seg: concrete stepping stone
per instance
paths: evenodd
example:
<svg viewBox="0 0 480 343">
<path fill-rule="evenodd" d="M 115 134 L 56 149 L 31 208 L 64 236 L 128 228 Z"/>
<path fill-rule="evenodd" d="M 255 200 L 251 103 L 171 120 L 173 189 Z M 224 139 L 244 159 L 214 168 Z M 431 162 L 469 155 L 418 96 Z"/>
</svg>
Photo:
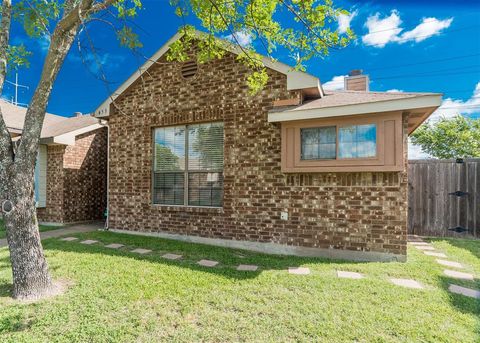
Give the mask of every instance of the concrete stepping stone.
<svg viewBox="0 0 480 343">
<path fill-rule="evenodd" d="M 147 254 L 151 252 L 152 252 L 152 250 L 140 248 L 138 248 L 131 251 L 131 252 L 140 254 L 144 255 L 142 254 Z"/>
<path fill-rule="evenodd" d="M 256 271 L 258 268 L 258 266 L 254 265 L 249 265 L 241 264 L 235 269 L 238 271 Z"/>
<path fill-rule="evenodd" d="M 443 258 L 448 258 L 446 257 L 448 256 L 443 253 L 428 251 L 424 251 L 424 254 L 430 256 L 438 257 Z"/>
<path fill-rule="evenodd" d="M 75 237 L 64 237 L 66 238 L 62 238 L 59 240 L 64 241 L 74 241 L 79 239 Z"/>
<path fill-rule="evenodd" d="M 418 289 L 422 289 L 424 288 L 423 285 L 418 282 L 418 281 L 410 279 L 401 279 L 391 278 L 390 281 L 394 284 L 398 286 L 400 286 L 408 288 Z"/>
<path fill-rule="evenodd" d="M 337 277 L 341 278 L 358 279 L 362 279 L 364 276 L 361 274 L 356 272 L 342 271 L 337 271 Z"/>
<path fill-rule="evenodd" d="M 432 251 L 436 249 L 432 246 L 428 245 L 419 245 L 421 246 L 416 246 L 414 247 L 420 250 L 427 251 Z"/>
<path fill-rule="evenodd" d="M 219 264 L 219 262 L 211 260 L 201 259 L 203 260 L 198 261 L 197 264 L 202 266 L 209 267 L 213 267 Z"/>
<path fill-rule="evenodd" d="M 306 275 L 310 274 L 310 269 L 306 267 L 289 267 L 288 270 L 289 274 L 302 275 Z"/>
<path fill-rule="evenodd" d="M 118 249 L 122 247 L 124 247 L 124 245 L 122 244 L 113 243 L 111 244 L 107 245 L 104 247 L 114 249 Z"/>
<path fill-rule="evenodd" d="M 163 258 L 170 260 L 177 260 L 183 257 L 181 256 L 183 255 L 179 255 L 171 253 L 167 253 L 167 254 L 162 255 L 162 259 Z"/>
<path fill-rule="evenodd" d="M 459 268 L 464 268 L 463 265 L 457 262 L 449 261 L 448 260 L 436 259 L 436 262 L 442 265 L 450 267 Z"/>
<path fill-rule="evenodd" d="M 97 240 L 85 240 L 79 243 L 82 243 L 80 244 L 91 245 L 98 242 Z"/>
<path fill-rule="evenodd" d="M 429 246 L 431 245 L 427 242 L 409 242 L 410 245 L 419 246 Z"/>
<path fill-rule="evenodd" d="M 462 295 L 473 298 L 480 299 L 480 291 L 478 290 L 468 288 L 459 286 L 458 285 L 450 284 L 448 290 L 453 293 Z"/>
<path fill-rule="evenodd" d="M 446 269 L 445 271 L 444 269 L 444 274 L 450 277 L 460 279 L 470 280 L 474 280 L 474 276 L 472 274 L 450 270 Z"/>
</svg>

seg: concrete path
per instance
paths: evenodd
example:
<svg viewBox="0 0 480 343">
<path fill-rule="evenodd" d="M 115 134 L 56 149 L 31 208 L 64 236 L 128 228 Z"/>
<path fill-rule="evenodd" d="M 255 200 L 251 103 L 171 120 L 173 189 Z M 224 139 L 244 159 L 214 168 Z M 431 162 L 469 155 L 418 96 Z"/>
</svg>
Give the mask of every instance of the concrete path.
<svg viewBox="0 0 480 343">
<path fill-rule="evenodd" d="M 103 229 L 103 223 L 99 223 L 95 222 L 96 223 L 78 224 L 55 230 L 48 231 L 39 233 L 41 234 L 41 239 L 45 239 L 54 237 L 58 237 L 66 235 L 71 235 L 71 234 L 88 232 L 95 231 L 99 229 Z M 0 248 L 6 247 L 8 245 L 6 239 L 0 239 Z"/>
</svg>

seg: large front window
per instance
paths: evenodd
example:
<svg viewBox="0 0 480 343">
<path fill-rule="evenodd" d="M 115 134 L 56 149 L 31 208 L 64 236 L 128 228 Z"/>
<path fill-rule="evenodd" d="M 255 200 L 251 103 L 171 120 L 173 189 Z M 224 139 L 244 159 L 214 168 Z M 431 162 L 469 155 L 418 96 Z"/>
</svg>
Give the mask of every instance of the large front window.
<svg viewBox="0 0 480 343">
<path fill-rule="evenodd" d="M 159 128 L 154 131 L 154 166 L 153 189 L 153 204 L 221 207 L 223 202 L 223 152 L 224 146 L 223 123 L 209 123 L 203 124 Z"/>
</svg>

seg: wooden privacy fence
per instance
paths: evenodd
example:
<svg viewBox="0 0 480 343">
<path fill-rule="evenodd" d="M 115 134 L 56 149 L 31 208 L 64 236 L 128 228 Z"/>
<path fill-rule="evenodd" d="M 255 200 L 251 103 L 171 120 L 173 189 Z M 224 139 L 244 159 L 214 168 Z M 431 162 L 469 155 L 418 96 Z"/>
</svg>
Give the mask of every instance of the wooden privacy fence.
<svg viewBox="0 0 480 343">
<path fill-rule="evenodd" d="M 469 237 L 480 237 L 480 159 L 466 159 L 462 161 L 450 160 L 410 160 L 408 166 L 408 181 L 409 185 L 408 208 L 408 233 L 413 234 L 431 236 Z"/>
</svg>

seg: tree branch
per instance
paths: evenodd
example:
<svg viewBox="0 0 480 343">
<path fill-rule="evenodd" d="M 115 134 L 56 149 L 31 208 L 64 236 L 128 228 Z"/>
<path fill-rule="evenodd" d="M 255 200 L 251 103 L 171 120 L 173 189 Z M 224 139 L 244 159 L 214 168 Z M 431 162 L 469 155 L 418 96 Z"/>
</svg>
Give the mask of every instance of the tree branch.
<svg viewBox="0 0 480 343">
<path fill-rule="evenodd" d="M 7 72 L 8 50 L 10 35 L 11 19 L 12 9 L 11 0 L 3 0 L 2 5 L 2 10 L 0 26 L 0 94 L 2 94 Z M 1 109 L 0 110 L 0 178 L 1 180 L 6 180 L 6 173 L 13 162 L 13 144 L 5 122 L 3 116 Z M 0 197 L 3 197 L 5 190 L 5 186 L 3 181 L 0 181 Z"/>
</svg>

